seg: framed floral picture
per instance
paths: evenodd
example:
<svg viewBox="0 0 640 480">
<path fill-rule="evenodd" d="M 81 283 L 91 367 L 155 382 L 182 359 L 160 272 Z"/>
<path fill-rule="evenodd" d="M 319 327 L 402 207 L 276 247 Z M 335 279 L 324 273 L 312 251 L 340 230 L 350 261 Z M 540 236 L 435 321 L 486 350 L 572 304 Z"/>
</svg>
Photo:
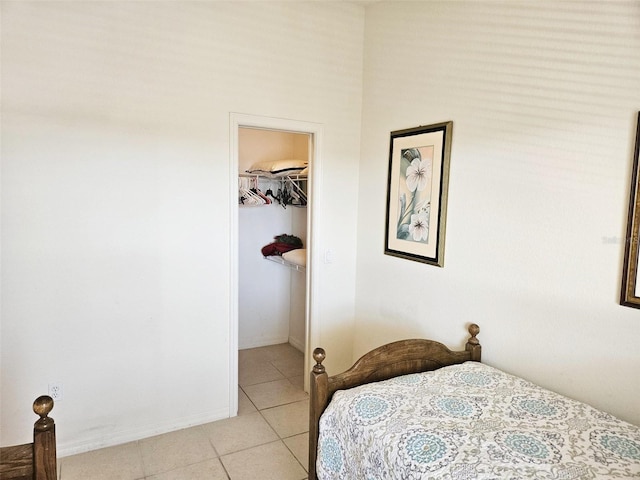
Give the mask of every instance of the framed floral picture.
<svg viewBox="0 0 640 480">
<path fill-rule="evenodd" d="M 385 254 L 443 267 L 447 198 L 452 128 L 453 122 L 442 123 L 391 132 L 387 196 L 385 243 Z"/>
<path fill-rule="evenodd" d="M 640 308 L 640 289 L 639 248 L 640 226 L 640 112 L 638 112 L 635 147 L 634 152 L 627 223 L 627 233 L 626 235 L 621 294 L 620 301 L 621 305 L 636 308 Z"/>
</svg>

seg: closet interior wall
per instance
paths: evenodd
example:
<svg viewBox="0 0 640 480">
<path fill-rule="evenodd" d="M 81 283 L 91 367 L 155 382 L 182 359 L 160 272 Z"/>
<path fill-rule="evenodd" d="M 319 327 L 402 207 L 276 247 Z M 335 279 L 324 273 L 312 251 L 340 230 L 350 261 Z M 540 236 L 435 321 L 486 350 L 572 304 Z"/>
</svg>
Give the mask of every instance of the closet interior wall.
<svg viewBox="0 0 640 480">
<path fill-rule="evenodd" d="M 239 243 L 238 247 L 239 265 L 238 314 L 239 318 L 238 339 L 239 348 L 244 349 L 287 342 L 304 352 L 305 340 L 306 284 L 306 274 L 304 270 L 299 271 L 265 260 L 261 252 L 262 247 L 272 242 L 275 236 L 285 233 L 299 237 L 307 248 L 307 209 L 290 205 L 285 207 L 275 202 L 270 205 L 253 206 L 239 205 Z M 245 173 L 254 162 L 289 159 L 294 158 L 308 160 L 309 136 L 305 134 L 244 127 L 239 129 L 238 138 L 239 174 Z M 273 188 L 277 188 L 277 182 L 273 182 Z"/>
</svg>

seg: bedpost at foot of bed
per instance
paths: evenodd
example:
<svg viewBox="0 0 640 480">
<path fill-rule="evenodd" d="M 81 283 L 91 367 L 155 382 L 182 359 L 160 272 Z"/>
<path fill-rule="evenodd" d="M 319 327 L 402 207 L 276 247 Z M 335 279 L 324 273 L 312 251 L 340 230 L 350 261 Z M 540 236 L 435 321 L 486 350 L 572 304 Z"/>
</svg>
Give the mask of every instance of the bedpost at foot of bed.
<svg viewBox="0 0 640 480">
<path fill-rule="evenodd" d="M 57 478 L 56 444 L 55 429 L 55 423 L 53 419 L 48 416 L 54 405 L 54 400 L 50 397 L 45 395 L 39 397 L 34 401 L 33 410 L 40 418 L 34 423 L 34 440 L 33 444 L 34 466 L 34 480 L 53 480 Z"/>
<path fill-rule="evenodd" d="M 33 428 L 37 431 L 47 431 L 54 427 L 54 420 L 48 416 L 53 408 L 54 402 L 51 397 L 44 395 L 36 399 L 33 404 L 33 410 L 40 418 L 35 423 Z"/>
<path fill-rule="evenodd" d="M 478 339 L 475 337 L 479 334 L 480 330 L 478 325 L 474 323 L 469 325 L 468 330 L 470 337 L 467 342 L 465 348 L 470 354 L 470 360 L 480 362 L 481 360 L 481 346 Z"/>
<path fill-rule="evenodd" d="M 21 445 L 8 446 L 0 448 L 0 480 L 57 480 L 57 472 L 55 425 L 54 420 L 48 416 L 54 405 L 53 399 L 48 396 L 40 396 L 33 402 L 33 411 L 40 417 L 33 426 L 33 442 Z"/>
<path fill-rule="evenodd" d="M 309 434 L 309 463 L 308 468 L 309 476 L 309 480 L 316 480 L 316 468 L 317 444 L 319 432 L 319 422 L 320 416 L 326 407 L 329 399 L 328 390 L 328 376 L 322 363 L 327 356 L 323 348 L 316 348 L 313 352 L 313 357 L 316 363 L 311 373 L 310 384 L 310 397 Z"/>
<path fill-rule="evenodd" d="M 317 347 L 313 353 L 313 357 L 317 364 L 313 368 L 313 373 L 325 373 L 325 368 L 322 363 L 326 357 L 326 353 L 324 349 Z"/>
</svg>

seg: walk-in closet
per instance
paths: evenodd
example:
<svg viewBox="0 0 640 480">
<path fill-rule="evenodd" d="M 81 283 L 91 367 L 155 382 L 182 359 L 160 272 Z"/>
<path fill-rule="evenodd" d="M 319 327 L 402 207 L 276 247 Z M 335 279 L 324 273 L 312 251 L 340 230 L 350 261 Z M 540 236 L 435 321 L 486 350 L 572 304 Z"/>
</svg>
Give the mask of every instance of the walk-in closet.
<svg viewBox="0 0 640 480">
<path fill-rule="evenodd" d="M 309 148 L 310 136 L 306 134 L 258 128 L 240 127 L 238 131 L 238 219 L 239 223 L 238 266 L 238 346 L 240 350 L 270 345 L 288 343 L 304 353 L 306 334 L 306 272 L 308 192 Z"/>
</svg>

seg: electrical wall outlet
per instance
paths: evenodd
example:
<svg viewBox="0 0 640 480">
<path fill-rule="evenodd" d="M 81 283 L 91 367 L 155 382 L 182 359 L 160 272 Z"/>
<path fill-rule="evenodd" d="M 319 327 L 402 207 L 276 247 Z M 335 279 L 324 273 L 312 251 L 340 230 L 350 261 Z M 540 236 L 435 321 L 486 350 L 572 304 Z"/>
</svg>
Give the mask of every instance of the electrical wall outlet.
<svg viewBox="0 0 640 480">
<path fill-rule="evenodd" d="M 63 398 L 63 384 L 60 382 L 53 382 L 48 384 L 48 393 L 51 398 L 55 401 L 61 401 Z"/>
</svg>

